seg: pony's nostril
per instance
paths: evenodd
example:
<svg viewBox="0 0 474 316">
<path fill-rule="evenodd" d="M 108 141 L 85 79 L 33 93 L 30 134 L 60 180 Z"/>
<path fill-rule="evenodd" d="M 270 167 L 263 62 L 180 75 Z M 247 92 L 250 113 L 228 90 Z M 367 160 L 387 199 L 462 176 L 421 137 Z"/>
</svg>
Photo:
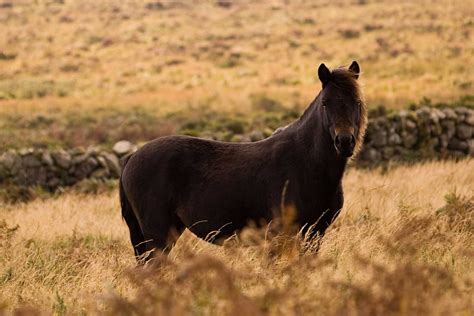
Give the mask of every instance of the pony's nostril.
<svg viewBox="0 0 474 316">
<path fill-rule="evenodd" d="M 351 151 L 354 149 L 355 145 L 355 138 L 353 135 L 349 134 L 344 134 L 340 135 L 336 135 L 334 139 L 334 144 L 335 146 L 338 150 Z"/>
</svg>

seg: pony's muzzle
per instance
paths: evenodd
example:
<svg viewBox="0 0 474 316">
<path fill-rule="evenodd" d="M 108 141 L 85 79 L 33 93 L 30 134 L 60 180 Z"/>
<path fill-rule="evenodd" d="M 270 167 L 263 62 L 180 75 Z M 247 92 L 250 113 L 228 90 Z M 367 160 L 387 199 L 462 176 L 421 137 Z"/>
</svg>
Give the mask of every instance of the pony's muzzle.
<svg viewBox="0 0 474 316">
<path fill-rule="evenodd" d="M 353 134 L 339 134 L 335 136 L 334 141 L 334 145 L 338 154 L 339 155 L 346 158 L 351 157 L 353 154 L 355 146 L 355 138 Z"/>
</svg>

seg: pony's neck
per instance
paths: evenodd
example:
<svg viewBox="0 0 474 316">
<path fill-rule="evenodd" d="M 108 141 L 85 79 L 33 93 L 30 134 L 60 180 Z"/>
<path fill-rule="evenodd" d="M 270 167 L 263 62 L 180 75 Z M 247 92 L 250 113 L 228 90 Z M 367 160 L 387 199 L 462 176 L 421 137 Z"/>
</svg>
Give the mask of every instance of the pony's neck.
<svg viewBox="0 0 474 316">
<path fill-rule="evenodd" d="M 320 100 L 320 93 L 308 107 L 300 118 L 294 123 L 294 127 L 291 132 L 293 133 L 297 141 L 295 142 L 300 148 L 296 149 L 300 154 L 308 157 L 303 157 L 303 161 L 307 162 L 308 171 L 312 170 L 316 173 L 320 174 L 329 172 L 337 178 L 342 176 L 347 163 L 347 159 L 339 157 L 336 152 L 332 138 L 330 134 L 328 124 L 326 121 L 324 110 Z"/>
</svg>

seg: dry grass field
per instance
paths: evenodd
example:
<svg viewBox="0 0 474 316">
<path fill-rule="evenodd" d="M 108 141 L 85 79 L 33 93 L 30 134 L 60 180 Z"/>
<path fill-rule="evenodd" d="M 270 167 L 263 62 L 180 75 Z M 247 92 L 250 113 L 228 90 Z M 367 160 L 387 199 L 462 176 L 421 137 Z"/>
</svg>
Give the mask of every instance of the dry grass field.
<svg viewBox="0 0 474 316">
<path fill-rule="evenodd" d="M 3 205 L 0 210 L 0 305 L 6 312 L 18 309 L 23 312 L 38 310 L 59 315 L 89 313 L 152 315 L 218 315 L 223 313 L 231 315 L 299 315 L 303 314 L 344 315 L 471 315 L 474 311 L 473 292 L 474 272 L 474 163 L 473 159 L 456 162 L 437 162 L 372 170 L 350 169 L 345 179 L 346 203 L 340 216 L 324 238 L 319 253 L 314 251 L 315 244 L 290 236 L 282 235 L 267 239 L 264 231 L 246 230 L 239 238 L 219 247 L 199 241 L 190 234 L 182 236 L 168 260 L 162 258 L 146 268 L 135 268 L 126 226 L 121 219 L 116 191 L 92 196 L 69 192 L 56 197 L 17 205 Z"/>
<path fill-rule="evenodd" d="M 226 128 L 236 133 L 271 130 L 297 117 L 321 88 L 315 72 L 322 61 L 332 68 L 358 59 L 363 71 L 360 79 L 370 111 L 383 104 L 390 112 L 420 101 L 472 107 L 474 98 L 474 1 L 446 0 L 399 1 L 375 0 L 164 1 L 138 0 L 0 0 L 0 153 L 11 148 L 102 145 L 106 147 L 121 139 L 138 142 L 173 133 L 222 133 Z M 0 205 L 0 314 L 217 315 L 474 315 L 474 159 L 470 159 L 366 169 L 350 168 L 343 182 L 346 194 L 344 210 L 321 242 L 300 237 L 287 222 L 279 234 L 250 228 L 221 247 L 205 243 L 186 232 L 168 258 L 157 258 L 154 263 L 137 269 L 120 209 L 116 187 L 100 187 L 97 194 L 77 187 L 46 194 L 40 190 L 33 201 Z"/>
<path fill-rule="evenodd" d="M 98 1 L 82 0 L 78 1 L 14 0 L 11 8 L 5 7 L 0 10 L 2 29 L 0 40 L 1 60 L 0 90 L 3 98 L 16 100 L 5 104 L 56 104 L 97 106 L 107 100 L 113 100 L 122 105 L 167 104 L 177 106 L 189 103 L 212 103 L 223 108 L 248 106 L 249 94 L 268 93 L 286 100 L 308 101 L 315 93 L 316 69 L 321 61 L 334 67 L 359 59 L 364 71 L 364 82 L 369 103 L 380 103 L 397 107 L 402 107 L 424 96 L 435 99 L 450 99 L 474 90 L 473 74 L 469 66 L 472 62 L 474 45 L 472 40 L 474 7 L 472 1 L 262 1 L 228 1 L 233 4 L 226 8 L 213 1 Z"/>
<path fill-rule="evenodd" d="M 148 140 L 153 136 L 174 132 L 173 126 L 151 118 L 182 110 L 193 113 L 203 107 L 232 112 L 249 112 L 255 99 L 265 96 L 275 100 L 287 107 L 305 107 L 320 89 L 315 70 L 322 61 L 332 68 L 358 59 L 363 69 L 362 80 L 367 101 L 370 107 L 382 104 L 390 108 L 403 108 L 426 97 L 437 102 L 453 101 L 462 96 L 474 94 L 474 75 L 472 67 L 474 52 L 473 30 L 474 3 L 470 1 L 370 1 L 302 1 L 227 1 L 228 5 L 217 5 L 218 1 L 124 1 L 2 0 L 0 10 L 0 140 L 10 147 L 40 145 L 53 141 L 76 145 L 107 141 L 107 132 L 134 120 L 140 123 L 116 132 L 111 138 L 127 137 Z"/>
</svg>

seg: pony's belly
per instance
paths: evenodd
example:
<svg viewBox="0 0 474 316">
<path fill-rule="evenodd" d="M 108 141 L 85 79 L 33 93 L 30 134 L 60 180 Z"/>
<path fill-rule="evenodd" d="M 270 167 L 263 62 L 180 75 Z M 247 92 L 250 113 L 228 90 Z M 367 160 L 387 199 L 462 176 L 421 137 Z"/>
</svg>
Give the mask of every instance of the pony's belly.
<svg viewBox="0 0 474 316">
<path fill-rule="evenodd" d="M 208 209 L 199 211 L 195 209 L 190 209 L 189 212 L 178 212 L 178 215 L 189 230 L 198 237 L 212 242 L 216 239 L 228 238 L 239 231 L 243 228 L 251 223 L 259 225 L 264 222 L 268 222 L 270 219 L 262 213 L 242 209 L 238 210 L 230 208 L 221 208 L 219 212 L 213 212 Z"/>
<path fill-rule="evenodd" d="M 231 236 L 235 233 L 242 229 L 245 225 L 236 222 L 231 220 L 225 221 L 227 220 L 203 219 L 190 221 L 185 224 L 188 229 L 199 238 L 212 242 L 218 239 L 227 238 Z"/>
</svg>

